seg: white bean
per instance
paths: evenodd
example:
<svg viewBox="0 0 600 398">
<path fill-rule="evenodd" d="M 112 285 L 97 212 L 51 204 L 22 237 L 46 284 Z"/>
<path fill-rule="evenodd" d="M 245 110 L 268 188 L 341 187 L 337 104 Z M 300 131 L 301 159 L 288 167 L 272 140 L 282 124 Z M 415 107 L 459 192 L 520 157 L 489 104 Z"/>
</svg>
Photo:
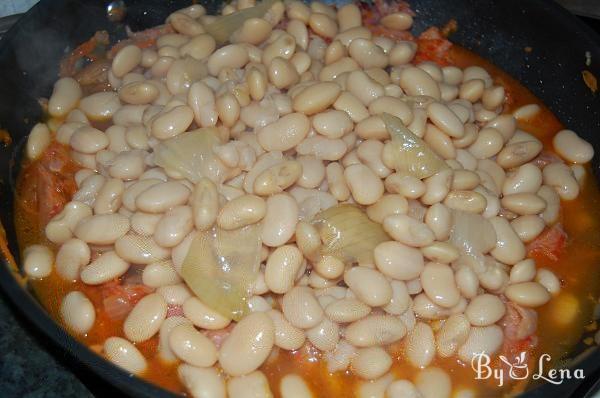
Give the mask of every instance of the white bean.
<svg viewBox="0 0 600 398">
<path fill-rule="evenodd" d="M 541 285 L 553 296 L 559 295 L 561 288 L 561 283 L 555 273 L 545 268 L 538 269 L 535 277 L 535 281 Z"/>
<path fill-rule="evenodd" d="M 428 297 L 436 304 L 446 308 L 450 308 L 458 304 L 460 297 L 460 293 L 456 285 L 453 272 L 451 268 L 448 265 L 436 263 L 428 263 L 424 267 L 420 277 L 423 288 Z"/>
<path fill-rule="evenodd" d="M 290 245 L 278 246 L 270 255 L 267 261 L 265 269 L 265 281 L 269 289 L 274 293 L 283 294 L 287 293 L 293 286 L 298 272 L 302 264 L 303 256 L 296 246 Z"/>
<path fill-rule="evenodd" d="M 384 190 L 384 185 L 378 176 L 366 166 L 359 164 L 349 166 L 345 169 L 344 174 L 346 181 L 354 199 L 358 203 L 364 205 L 370 205 L 376 203 L 383 194 Z"/>
<path fill-rule="evenodd" d="M 387 387 L 385 393 L 387 398 L 420 398 L 421 394 L 414 385 L 414 384 L 407 380 L 395 380 Z"/>
<path fill-rule="evenodd" d="M 72 280 L 78 280 L 81 268 L 89 263 L 91 256 L 91 251 L 88 245 L 82 240 L 73 238 L 66 241 L 59 249 L 56 256 L 56 271 L 63 279 Z"/>
<path fill-rule="evenodd" d="M 331 82 L 323 82 L 311 85 L 305 88 L 293 98 L 292 106 L 295 111 L 307 115 L 315 114 L 323 111 L 333 104 L 340 95 L 341 89 L 337 83 Z"/>
<path fill-rule="evenodd" d="M 123 326 L 123 330 L 126 337 L 133 342 L 142 342 L 148 340 L 158 332 L 162 323 L 166 317 L 167 313 L 167 302 L 157 293 L 152 293 L 142 298 L 134 307 L 125 319 Z"/>
<path fill-rule="evenodd" d="M 435 80 L 426 72 L 421 69 L 412 66 L 408 66 L 401 71 L 400 76 L 399 84 L 408 95 L 415 96 L 423 95 L 431 97 L 437 100 L 440 100 L 441 95 L 439 87 Z M 393 55 L 389 56 L 393 58 Z"/>
<path fill-rule="evenodd" d="M 102 214 L 84 218 L 77 224 L 73 232 L 76 237 L 88 243 L 101 245 L 114 243 L 119 238 L 126 234 L 130 227 L 130 223 L 128 218 L 119 214 Z"/>
<path fill-rule="evenodd" d="M 207 368 L 203 367 L 197 367 L 187 364 L 180 364 L 177 370 L 179 378 L 182 382 L 193 398 L 226 398 L 226 389 L 225 382 L 222 377 L 215 368 L 211 367 Z"/>
<path fill-rule="evenodd" d="M 120 102 L 118 98 L 118 94 L 114 92 L 97 92 L 99 93 L 92 94 L 84 98 L 80 102 L 79 107 L 89 119 L 98 120 L 106 120 L 112 117 L 119 108 L 120 106 Z"/>
<path fill-rule="evenodd" d="M 310 123 L 307 117 L 301 113 L 292 113 L 284 116 L 275 122 L 267 125 L 257 131 L 257 137 L 260 144 L 265 151 L 285 151 L 294 147 L 300 143 L 307 135 L 310 127 Z"/>
<path fill-rule="evenodd" d="M 285 350 L 291 351 L 296 350 L 304 344 L 306 337 L 302 330 L 294 326 L 284 317 L 282 313 L 276 310 L 269 310 L 267 314 L 273 322 L 275 330 L 275 345 Z"/>
<path fill-rule="evenodd" d="M 268 357 L 274 344 L 275 336 L 275 330 L 273 322 L 267 314 L 260 312 L 255 312 L 243 318 L 233 329 L 230 335 L 224 342 L 219 352 L 219 364 L 227 374 L 234 376 L 238 376 L 250 373 L 258 368 Z"/>
<path fill-rule="evenodd" d="M 569 162 L 578 163 L 586 163 L 590 161 L 594 155 L 594 149 L 592 145 L 578 136 L 576 133 L 570 130 L 560 130 L 553 138 L 553 147 L 558 154 Z"/>
<path fill-rule="evenodd" d="M 489 326 L 499 321 L 505 315 L 505 307 L 502 301 L 496 295 L 488 294 L 482 294 L 472 299 L 465 310 L 465 314 L 473 326 Z"/>
<path fill-rule="evenodd" d="M 289 291 L 283 296 L 282 305 L 283 314 L 291 324 L 299 328 L 308 329 L 313 327 L 320 323 L 324 315 L 321 307 L 314 295 L 312 289 L 300 286 L 296 286 Z"/>
<path fill-rule="evenodd" d="M 142 50 L 138 47 L 134 45 L 127 45 L 118 51 L 113 60 L 112 65 L 112 72 L 117 78 L 121 78 L 134 69 L 141 62 L 142 58 Z"/>
<path fill-rule="evenodd" d="M 325 313 L 333 322 L 344 323 L 353 322 L 363 318 L 371 312 L 371 308 L 361 301 L 351 298 L 344 298 L 332 302 L 325 307 Z"/>
<path fill-rule="evenodd" d="M 267 208 L 265 200 L 255 195 L 243 195 L 226 203 L 224 207 L 221 210 L 217 218 L 217 224 L 222 228 L 228 230 L 236 229 L 253 224 L 263 219 L 266 214 Z"/>
<path fill-rule="evenodd" d="M 45 228 L 46 237 L 52 242 L 58 244 L 64 243 L 69 239 L 73 237 L 73 232 L 78 223 L 85 218 L 92 215 L 92 210 L 87 204 L 74 200 L 65 205 L 62 211 L 52 218 Z M 104 183 L 104 177 L 98 175 L 100 182 Z M 96 183 L 98 179 L 92 178 L 93 181 L 90 180 L 90 186 L 92 182 Z M 96 187 L 89 187 L 90 191 Z M 74 195 L 74 197 L 80 195 Z"/>
<path fill-rule="evenodd" d="M 359 300 L 372 307 L 387 305 L 392 297 L 392 290 L 391 286 L 384 276 L 378 271 L 362 266 L 358 266 L 350 269 L 344 275 L 344 281 Z"/>
<path fill-rule="evenodd" d="M 27 247 L 23 253 L 23 269 L 28 276 L 35 279 L 45 278 L 51 274 L 54 261 L 54 254 L 47 246 L 39 244 L 35 244 Z"/>
<path fill-rule="evenodd" d="M 164 248 L 160 246 L 154 241 L 152 237 L 136 235 L 137 234 L 130 233 L 116 239 L 114 248 L 118 255 L 125 260 L 135 264 L 149 264 L 157 261 L 161 261 L 167 259 L 170 253 L 169 249 Z"/>
<path fill-rule="evenodd" d="M 110 337 L 103 343 L 103 352 L 107 359 L 114 364 L 133 374 L 139 374 L 146 370 L 147 366 L 146 360 L 140 351 L 135 346 L 125 339 L 120 337 Z"/>
<path fill-rule="evenodd" d="M 387 372 L 390 368 L 392 364 L 392 359 L 388 353 L 381 347 L 366 347 L 358 350 L 356 356 L 352 357 L 351 364 L 352 370 L 354 374 L 364 379 L 371 380 L 378 378 Z"/>
<path fill-rule="evenodd" d="M 176 284 L 182 281 L 181 279 L 175 270 L 171 261 L 163 261 L 150 264 L 143 268 L 142 279 L 144 285 L 154 288 L 158 288 L 158 287 Z"/>
<path fill-rule="evenodd" d="M 540 284 L 536 282 L 522 282 L 520 283 L 512 284 L 507 287 L 505 291 L 505 295 L 510 300 L 520 305 L 528 307 L 535 307 L 540 306 L 549 301 L 551 297 L 548 291 Z"/>
<path fill-rule="evenodd" d="M 136 208 L 142 211 L 150 213 L 162 213 L 176 206 L 186 203 L 190 195 L 190 190 L 184 185 L 176 181 L 170 181 L 168 182 L 160 182 L 152 185 L 138 194 L 134 201 Z"/>
<path fill-rule="evenodd" d="M 213 342 L 207 337 L 194 328 L 191 324 L 185 323 L 174 327 L 169 334 L 169 344 L 175 355 L 185 362 L 197 367 L 208 367 L 213 365 L 217 359 L 217 350 Z"/>
<path fill-rule="evenodd" d="M 310 389 L 304 380 L 299 376 L 295 374 L 287 374 L 281 379 L 280 384 L 280 392 L 282 398 L 312 398 L 313 396 Z"/>
<path fill-rule="evenodd" d="M 125 273 L 129 268 L 129 263 L 122 259 L 113 251 L 108 251 L 103 254 L 81 270 L 80 277 L 83 282 L 89 285 L 98 285 L 117 278 Z"/>
<path fill-rule="evenodd" d="M 56 117 L 65 117 L 70 111 L 76 107 L 82 95 L 82 91 L 78 81 L 70 77 L 65 77 L 56 81 L 51 95 L 48 102 L 48 111 L 51 116 Z"/>
<path fill-rule="evenodd" d="M 514 230 L 506 219 L 497 216 L 489 219 L 496 233 L 497 239 L 496 247 L 491 252 L 492 256 L 501 262 L 511 265 L 515 264 L 520 261 L 525 257 L 526 253 L 525 247 Z"/>
<path fill-rule="evenodd" d="M 183 304 L 183 312 L 186 318 L 187 318 L 196 326 L 203 329 L 214 330 L 222 329 L 228 326 L 231 320 L 225 317 L 219 313 L 213 310 L 197 298 L 192 296 L 185 300 Z"/>
<path fill-rule="evenodd" d="M 401 339 L 406 333 L 406 328 L 403 322 L 397 316 L 383 315 L 371 315 L 350 324 L 346 329 L 345 334 L 346 339 L 353 345 L 357 347 L 370 347 L 390 344 Z"/>
<path fill-rule="evenodd" d="M 273 396 L 271 392 L 267 378 L 262 372 L 258 370 L 243 376 L 230 378 L 227 383 L 227 391 L 229 398 L 270 398 Z"/>
<path fill-rule="evenodd" d="M 491 356 L 499 350 L 502 344 L 503 338 L 503 333 L 501 328 L 495 324 L 490 326 L 478 327 L 471 327 L 468 338 L 463 345 L 459 348 L 458 353 L 459 358 L 466 363 L 470 363 L 475 355 L 479 355 L 483 353 Z"/>
<path fill-rule="evenodd" d="M 580 188 L 576 180 L 573 175 L 572 170 L 567 165 L 560 163 L 550 163 L 544 167 L 543 172 L 542 170 L 544 184 L 554 187 L 561 199 L 566 200 L 573 200 L 578 196 Z"/>
<path fill-rule="evenodd" d="M 311 344 L 322 352 L 326 352 L 334 350 L 339 340 L 340 329 L 338 324 L 333 322 L 325 316 L 320 323 L 314 327 L 306 331 L 306 335 Z"/>
<path fill-rule="evenodd" d="M 78 291 L 72 291 L 63 297 L 60 308 L 60 312 L 62 319 L 70 330 L 78 334 L 85 334 L 93 327 L 96 315 L 94 307 L 91 301 L 82 293 Z"/>
<path fill-rule="evenodd" d="M 27 139 L 26 152 L 28 159 L 33 160 L 39 158 L 50 144 L 51 140 L 50 130 L 48 128 L 46 124 L 41 123 L 37 123 L 32 129 Z"/>
<path fill-rule="evenodd" d="M 545 227 L 545 223 L 543 219 L 536 215 L 524 215 L 512 220 L 510 224 L 516 233 L 523 242 L 527 243 L 532 241 L 541 234 Z"/>
<path fill-rule="evenodd" d="M 399 280 L 410 280 L 419 276 L 423 270 L 424 266 L 423 256 L 419 250 L 394 241 L 380 243 L 374 251 L 375 264 L 380 271 L 387 276 Z"/>
<path fill-rule="evenodd" d="M 162 217 L 157 223 L 153 237 L 156 243 L 163 247 L 173 247 L 179 244 L 191 231 L 193 227 L 192 210 L 189 206 L 178 206 L 171 209 L 166 213 Z"/>
<path fill-rule="evenodd" d="M 447 358 L 455 355 L 457 349 L 464 344 L 468 337 L 471 327 L 470 322 L 464 314 L 453 314 L 447 319 L 436 334 L 436 342 L 438 355 L 443 358 Z"/>
<path fill-rule="evenodd" d="M 428 367 L 417 374 L 415 381 L 415 385 L 423 398 L 449 398 L 452 391 L 451 379 L 445 371 L 436 367 Z"/>
<path fill-rule="evenodd" d="M 248 53 L 244 46 L 237 44 L 230 44 L 219 49 L 210 55 L 207 64 L 210 75 L 217 76 L 222 69 L 226 67 L 231 68 L 242 68 L 249 60 Z"/>
<path fill-rule="evenodd" d="M 416 367 L 422 368 L 426 367 L 431 363 L 435 356 L 436 351 L 434 334 L 432 329 L 428 324 L 418 321 L 414 328 L 408 333 L 406 343 L 406 357 L 410 364 Z"/>
<path fill-rule="evenodd" d="M 385 218 L 383 224 L 384 230 L 395 240 L 406 245 L 414 247 L 422 247 L 430 245 L 435 239 L 434 235 L 430 228 L 425 224 L 407 215 L 397 214 L 399 215 L 391 215 Z"/>
</svg>

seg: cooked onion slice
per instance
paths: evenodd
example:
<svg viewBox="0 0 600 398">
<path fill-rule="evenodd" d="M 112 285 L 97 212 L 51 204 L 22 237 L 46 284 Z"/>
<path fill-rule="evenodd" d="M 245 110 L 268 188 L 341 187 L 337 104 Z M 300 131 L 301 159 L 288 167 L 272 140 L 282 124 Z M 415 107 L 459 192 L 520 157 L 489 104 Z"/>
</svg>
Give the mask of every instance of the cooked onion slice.
<svg viewBox="0 0 600 398">
<path fill-rule="evenodd" d="M 457 211 L 453 211 L 453 227 L 452 227 L 449 241 L 460 250 L 467 254 L 480 254 L 487 253 L 495 247 L 496 243 L 496 233 L 491 223 L 481 215 L 467 212 Z"/>
<path fill-rule="evenodd" d="M 341 204 L 322 211 L 315 216 L 312 222 L 318 231 L 323 245 L 320 254 L 335 256 L 345 262 L 373 262 L 373 249 L 380 243 L 391 239 L 379 224 L 370 220 L 362 209 L 356 206 L 348 204 Z"/>
<path fill-rule="evenodd" d="M 433 175 L 447 167 L 444 161 L 420 138 L 413 133 L 404 125 L 400 119 L 387 113 L 383 113 L 380 117 L 382 118 L 391 137 L 391 142 L 392 152 L 387 154 L 393 158 L 394 170 L 406 172 L 417 178 L 422 179 Z"/>
<path fill-rule="evenodd" d="M 260 224 L 253 224 L 240 229 L 228 231 L 216 228 L 208 231 L 198 232 L 192 243 L 182 266 L 182 275 L 185 282 L 196 295 L 207 305 L 214 310 L 227 317 L 237 321 L 241 319 L 249 310 L 247 302 L 252 293 L 252 286 L 257 277 L 260 264 L 260 251 L 262 244 L 260 238 Z"/>
<path fill-rule="evenodd" d="M 460 260 L 463 264 L 468 265 L 477 273 L 484 272 L 490 265 L 490 257 L 487 257 L 483 254 L 487 253 L 496 246 L 496 233 L 491 223 L 481 215 L 477 214 L 459 211 L 453 211 L 453 224 L 450 235 L 449 242 L 459 249 L 461 256 Z"/>
<path fill-rule="evenodd" d="M 155 159 L 155 163 L 167 170 L 177 172 L 195 184 L 203 177 L 207 177 L 214 181 L 222 181 L 225 177 L 226 171 L 223 166 L 213 154 L 213 148 L 217 145 L 221 143 L 219 138 L 218 129 L 210 127 L 190 131 L 164 141 L 157 145 L 154 152 Z"/>
</svg>

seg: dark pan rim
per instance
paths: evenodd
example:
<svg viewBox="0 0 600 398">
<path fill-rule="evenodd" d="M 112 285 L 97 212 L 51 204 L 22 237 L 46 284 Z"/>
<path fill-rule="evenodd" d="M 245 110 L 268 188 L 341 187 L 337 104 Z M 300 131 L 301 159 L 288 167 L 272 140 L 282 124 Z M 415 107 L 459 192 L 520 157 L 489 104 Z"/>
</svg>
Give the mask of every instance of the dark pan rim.
<svg viewBox="0 0 600 398">
<path fill-rule="evenodd" d="M 71 360 L 82 364 L 88 369 L 116 388 L 136 397 L 159 398 L 175 398 L 180 396 L 125 371 L 91 350 L 72 336 L 52 318 L 33 295 L 19 284 L 13 273 L 12 268 L 4 253 L 0 253 L 0 287 L 13 306 L 18 309 L 20 314 L 40 332 L 51 341 L 53 345 L 66 351 Z M 25 23 L 44 7 L 45 1 L 40 1 L 22 16 L 0 39 L 0 54 L 7 50 L 8 44 L 18 33 L 18 26 Z M 21 146 L 15 146 L 16 151 Z"/>
<path fill-rule="evenodd" d="M 180 396 L 126 372 L 94 352 L 71 336 L 57 322 L 53 320 L 32 294 L 25 289 L 17 282 L 7 258 L 2 255 L 0 259 L 3 266 L 0 266 L 0 287 L 13 306 L 18 309 L 20 314 L 56 346 L 66 351 L 73 360 L 82 364 L 94 373 L 113 386 L 129 394 L 144 397 L 174 398 Z M 585 39 L 596 52 L 600 53 L 600 36 L 588 26 L 579 20 L 562 7 L 552 1 L 536 0 L 530 0 L 532 7 L 536 7 L 561 19 L 561 26 L 571 35 L 576 35 L 581 39 Z M 581 363 L 594 374 L 600 369 L 600 352 L 596 349 Z M 0 39 L 0 53 L 4 52 L 17 33 L 17 28 L 12 28 Z M 547 383 L 526 392 L 524 396 L 541 397 L 550 392 L 546 389 L 551 386 Z M 20 18 L 16 25 L 25 24 L 30 19 L 32 15 L 42 9 L 44 1 L 37 4 Z M 584 390 L 575 392 L 577 396 L 587 396 L 590 388 L 595 391 L 599 388 L 598 374 L 594 377 L 588 377 L 591 385 Z"/>
</svg>

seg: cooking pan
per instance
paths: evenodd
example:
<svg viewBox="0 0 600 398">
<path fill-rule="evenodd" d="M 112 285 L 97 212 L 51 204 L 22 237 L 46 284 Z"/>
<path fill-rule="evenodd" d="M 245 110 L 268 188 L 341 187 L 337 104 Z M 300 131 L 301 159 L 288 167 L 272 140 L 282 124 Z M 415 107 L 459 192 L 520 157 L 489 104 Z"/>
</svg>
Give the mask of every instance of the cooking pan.
<svg viewBox="0 0 600 398">
<path fill-rule="evenodd" d="M 582 71 L 587 70 L 600 77 L 600 38 L 590 29 L 553 2 L 542 0 L 409 0 L 417 15 L 414 29 L 418 32 L 431 25 L 443 25 L 453 17 L 458 23 L 458 30 L 450 36 L 451 40 L 481 55 L 511 74 L 547 104 L 559 119 L 594 145 L 596 153 L 600 153 L 600 99 L 582 81 Z M 109 21 L 106 12 L 106 4 L 97 0 L 42 0 L 14 25 L 0 43 L 0 127 L 10 133 L 13 143 L 0 149 L 0 220 L 5 228 L 10 249 L 19 264 L 19 255 L 13 219 L 13 190 L 21 159 L 22 145 L 30 129 L 43 115 L 36 99 L 48 96 L 57 77 L 59 60 L 77 45 L 91 37 L 98 30 L 107 30 L 115 39 L 124 37 L 126 24 L 134 31 L 160 24 L 170 12 L 190 4 L 191 0 L 125 0 L 128 14 L 120 21 Z M 126 373 L 102 359 L 72 338 L 49 317 L 30 292 L 21 287 L 6 260 L 2 258 L 0 268 L 0 285 L 17 310 L 59 350 L 67 353 L 69 361 L 77 368 L 82 364 L 107 384 L 128 395 L 139 397 L 175 397 L 170 393 Z M 597 346 L 590 347 L 581 342 L 563 362 L 565 366 L 582 369 L 587 378 L 566 380 L 560 385 L 546 383 L 533 386 L 524 396 L 541 397 L 589 396 L 599 389 L 600 353 Z M 221 1 L 211 0 L 202 3 L 210 10 L 215 12 Z M 600 178 L 597 155 L 592 164 L 595 178 Z M 600 283 L 597 279 L 589 283 Z"/>
</svg>

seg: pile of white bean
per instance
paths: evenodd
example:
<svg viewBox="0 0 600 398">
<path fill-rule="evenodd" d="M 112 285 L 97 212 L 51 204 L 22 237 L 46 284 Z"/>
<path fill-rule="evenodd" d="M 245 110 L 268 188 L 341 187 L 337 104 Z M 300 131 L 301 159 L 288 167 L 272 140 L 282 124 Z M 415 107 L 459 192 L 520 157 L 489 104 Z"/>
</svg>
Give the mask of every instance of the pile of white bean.
<svg viewBox="0 0 600 398">
<path fill-rule="evenodd" d="M 76 173 L 77 193 L 45 229 L 47 238 L 58 246 L 56 256 L 50 248 L 35 244 L 24 251 L 24 269 L 32 278 L 44 278 L 54 270 L 63 278 L 97 286 L 126 274 L 131 265 L 144 265 L 142 283 L 155 290 L 137 303 L 124 322 L 123 337 L 110 337 L 102 346 L 105 357 L 132 373 L 144 373 L 148 361 L 134 346 L 159 334 L 158 354 L 165 362 L 180 361 L 179 376 L 193 397 L 271 397 L 268 382 L 258 368 L 279 349 L 296 350 L 308 342 L 321 351 L 331 372 L 350 370 L 360 378 L 378 381 L 361 386 L 358 396 L 443 397 L 451 393 L 451 379 L 443 370 L 429 366 L 435 357 L 457 357 L 468 364 L 475 352 L 497 353 L 503 342 L 502 320 L 506 299 L 524 307 L 539 307 L 561 290 L 557 276 L 526 258 L 526 245 L 559 218 L 560 201 L 577 197 L 585 171 L 581 165 L 593 157 L 593 148 L 570 130 L 559 131 L 554 140 L 555 150 L 568 163 L 554 162 L 542 167 L 534 162 L 543 144 L 531 134 L 517 129 L 516 119 L 532 117 L 540 108 L 532 104 L 503 115 L 505 92 L 482 67 L 442 67 L 430 62 L 413 65 L 416 44 L 374 36 L 362 24 L 360 11 L 354 4 L 335 9 L 322 3 L 276 3 L 264 17 L 249 20 L 231 36 L 231 43 L 219 48 L 203 27 L 215 20 L 197 4 L 172 14 L 167 21 L 177 33 L 161 35 L 155 47 L 143 49 L 128 44 L 115 55 L 108 77 L 113 90 L 84 96 L 76 79 L 58 79 L 48 103 L 51 122 L 35 126 L 28 140 L 27 155 L 35 160 L 53 139 L 71 147 L 71 157 L 83 167 Z M 194 235 L 215 225 L 231 230 L 255 223 L 262 223 L 262 266 L 249 303 L 253 312 L 237 323 L 219 347 L 202 331 L 226 329 L 231 321 L 208 307 L 191 293 L 178 273 Z M 311 219 L 317 212 L 340 203 L 356 203 L 364 208 L 369 218 L 381 224 L 392 239 L 374 248 L 374 263 L 346 264 L 331 255 L 307 261 L 322 243 Z M 159 143 L 196 128 L 218 126 L 224 141 L 214 148 L 215 171 L 194 184 L 175 171 L 155 166 L 153 150 Z M 394 169 L 387 147 L 390 137 L 380 116 L 383 111 L 395 115 L 442 158 L 450 167 L 422 180 Z M 485 252 L 486 267 L 477 269 L 459 262 L 460 250 L 448 242 L 456 210 L 481 215 L 493 227 L 496 243 Z M 95 326 L 95 308 L 82 292 L 72 291 L 64 297 L 60 313 L 72 333 L 86 333 Z M 388 372 L 395 361 L 385 347 L 404 339 L 406 361 L 422 370 L 414 381 L 395 380 Z M 307 397 L 313 394 L 298 375 L 286 375 L 280 385 L 282 396 Z M 398 12 L 381 21 L 388 29 L 410 29 L 412 17 Z M 252 0 L 240 0 L 225 6 L 224 15 L 254 5 Z M 182 305 L 184 316 L 167 317 L 168 305 Z M 104 132 L 92 126 L 90 120 L 113 121 Z M 285 17 L 285 29 L 273 28 Z"/>
</svg>

